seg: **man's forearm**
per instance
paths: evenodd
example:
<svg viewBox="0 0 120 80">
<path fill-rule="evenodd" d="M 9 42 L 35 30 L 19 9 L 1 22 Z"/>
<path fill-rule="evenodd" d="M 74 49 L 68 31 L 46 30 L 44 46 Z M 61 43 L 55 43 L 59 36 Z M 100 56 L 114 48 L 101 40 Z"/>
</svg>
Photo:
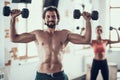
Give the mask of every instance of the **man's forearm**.
<svg viewBox="0 0 120 80">
<path fill-rule="evenodd" d="M 16 34 L 15 23 L 15 19 L 17 18 L 12 17 L 10 23 L 10 37 L 11 41 L 14 41 L 15 37 L 17 33 Z"/>
<path fill-rule="evenodd" d="M 85 37 L 87 42 L 89 42 L 91 39 L 91 22 L 90 21 L 86 21 L 86 28 Z"/>
<path fill-rule="evenodd" d="M 120 42 L 120 37 L 118 31 L 116 29 L 116 31 L 118 38 L 118 42 Z"/>
</svg>

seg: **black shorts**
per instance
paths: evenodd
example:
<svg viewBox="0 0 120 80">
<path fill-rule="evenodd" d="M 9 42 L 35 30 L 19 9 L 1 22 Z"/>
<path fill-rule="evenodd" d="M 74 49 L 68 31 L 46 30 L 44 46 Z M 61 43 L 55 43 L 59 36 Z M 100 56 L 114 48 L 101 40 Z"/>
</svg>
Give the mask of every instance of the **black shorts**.
<svg viewBox="0 0 120 80">
<path fill-rule="evenodd" d="M 68 80 L 68 76 L 63 72 L 65 71 L 60 71 L 62 72 L 58 72 L 49 74 L 37 72 L 36 75 L 36 76 L 35 80 Z"/>
</svg>

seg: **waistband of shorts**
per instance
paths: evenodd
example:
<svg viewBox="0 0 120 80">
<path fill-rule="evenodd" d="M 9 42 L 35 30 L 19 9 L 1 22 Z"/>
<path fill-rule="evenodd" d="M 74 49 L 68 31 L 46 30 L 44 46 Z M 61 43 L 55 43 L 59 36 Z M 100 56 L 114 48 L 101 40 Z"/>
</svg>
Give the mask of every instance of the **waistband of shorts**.
<svg viewBox="0 0 120 80">
<path fill-rule="evenodd" d="M 102 60 L 98 60 L 94 59 L 92 60 L 94 61 L 98 62 L 96 61 L 100 62 L 107 61 L 107 59 Z"/>
<path fill-rule="evenodd" d="M 59 76 L 64 74 L 64 71 L 59 71 L 61 72 L 49 73 L 45 73 L 37 72 L 38 75 L 48 75 L 54 77 Z"/>
</svg>

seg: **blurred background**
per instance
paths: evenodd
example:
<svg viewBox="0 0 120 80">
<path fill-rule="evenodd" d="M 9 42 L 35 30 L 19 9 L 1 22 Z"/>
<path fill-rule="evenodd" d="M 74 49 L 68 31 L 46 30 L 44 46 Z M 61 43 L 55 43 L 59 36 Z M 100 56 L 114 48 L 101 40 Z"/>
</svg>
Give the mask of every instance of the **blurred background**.
<svg viewBox="0 0 120 80">
<path fill-rule="evenodd" d="M 108 39 L 117 40 L 117 36 L 116 32 L 113 31 L 115 30 L 108 30 L 111 26 L 118 29 L 119 31 L 120 25 L 120 1 L 118 0 L 26 0 L 26 2 L 22 2 L 22 0 L 0 0 L 0 80 L 34 80 L 36 74 L 37 66 L 39 62 L 36 46 L 35 46 L 34 42 L 29 43 L 25 44 L 19 43 L 13 43 L 11 42 L 9 37 L 10 19 L 11 16 L 4 16 L 3 13 L 3 8 L 4 6 L 8 6 L 12 9 L 19 9 L 28 8 L 29 10 L 29 16 L 26 20 L 20 16 L 18 17 L 16 21 L 17 21 L 16 26 L 18 33 L 28 32 L 32 31 L 36 29 L 45 29 L 45 28 L 42 17 L 42 13 L 45 8 L 50 5 L 52 5 L 56 6 L 59 11 L 60 15 L 60 21 L 58 27 L 57 25 L 57 29 L 67 29 L 74 33 L 80 33 L 82 28 L 85 27 L 85 22 L 82 16 L 78 19 L 73 18 L 74 12 L 75 8 L 76 9 L 80 10 L 80 12 L 86 11 L 92 14 L 92 11 L 96 10 L 99 13 L 98 20 L 91 20 L 92 28 L 92 39 L 95 39 L 96 35 L 95 30 L 97 25 L 102 25 L 103 27 L 103 38 Z M 89 80 L 90 74 L 91 63 L 93 59 L 94 54 L 92 48 L 88 45 L 77 45 L 70 43 L 69 43 L 65 50 L 64 50 L 66 54 L 64 54 L 63 59 L 64 69 L 69 78 L 69 80 Z M 120 43 L 116 43 L 118 44 L 112 44 L 107 46 L 106 56 L 109 64 L 110 72 L 110 79 L 113 80 L 120 80 L 120 59 L 119 61 L 120 55 Z M 97 80 L 101 80 L 101 75 L 99 75 Z"/>
</svg>

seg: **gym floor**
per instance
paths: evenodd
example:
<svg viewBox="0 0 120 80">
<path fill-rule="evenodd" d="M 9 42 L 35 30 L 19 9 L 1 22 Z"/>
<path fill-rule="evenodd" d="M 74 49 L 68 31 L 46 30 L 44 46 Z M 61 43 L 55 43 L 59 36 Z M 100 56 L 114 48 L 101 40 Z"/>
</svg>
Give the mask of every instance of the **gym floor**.
<svg viewBox="0 0 120 80">
<path fill-rule="evenodd" d="M 85 75 L 83 76 L 72 80 L 86 80 L 85 76 L 86 77 Z M 120 70 L 117 74 L 117 80 L 120 80 Z"/>
<path fill-rule="evenodd" d="M 120 70 L 117 74 L 117 80 L 120 80 Z"/>
</svg>

